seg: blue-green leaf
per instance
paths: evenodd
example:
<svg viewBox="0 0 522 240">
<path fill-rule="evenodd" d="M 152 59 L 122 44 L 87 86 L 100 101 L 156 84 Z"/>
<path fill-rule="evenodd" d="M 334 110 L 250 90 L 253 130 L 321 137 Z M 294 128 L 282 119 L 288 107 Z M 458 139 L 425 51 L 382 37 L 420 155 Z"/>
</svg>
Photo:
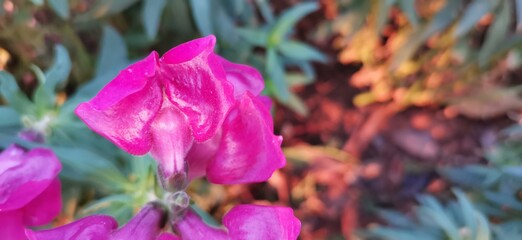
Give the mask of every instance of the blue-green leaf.
<svg viewBox="0 0 522 240">
<path fill-rule="evenodd" d="M 295 60 L 308 61 L 317 61 L 325 64 L 328 60 L 327 56 L 315 48 L 309 45 L 295 41 L 283 41 L 277 48 L 280 53 L 284 56 Z"/>
<path fill-rule="evenodd" d="M 112 27 L 106 24 L 103 29 L 103 36 L 101 42 L 101 49 L 99 53 L 97 61 L 98 63 L 96 70 L 96 76 L 100 75 L 107 72 L 118 72 L 123 67 L 128 64 L 128 55 L 126 46 L 125 42 L 118 32 Z"/>
<path fill-rule="evenodd" d="M 0 106 L 0 114 L 1 118 L 0 123 L 0 127 L 15 127 L 20 125 L 20 115 L 13 109 L 7 106 Z"/>
<path fill-rule="evenodd" d="M 4 71 L 0 71 L 0 93 L 9 104 L 14 109 L 20 114 L 34 114 L 35 108 L 33 104 L 25 94 L 20 90 L 18 85 L 16 81 L 12 75 Z"/>
<path fill-rule="evenodd" d="M 511 20 L 511 12 L 512 8 L 511 1 L 502 1 L 501 4 L 500 11 L 496 13 L 494 21 L 489 28 L 483 45 L 479 53 L 478 58 L 479 66 L 484 67 L 491 62 L 493 56 L 499 45 L 506 39 L 509 29 L 509 24 Z"/>
<path fill-rule="evenodd" d="M 47 91 L 54 93 L 57 87 L 60 87 L 67 79 L 70 73 L 72 65 L 71 60 L 69 54 L 67 50 L 64 46 L 60 45 L 55 45 L 54 52 L 55 56 L 53 65 L 45 72 L 45 81 L 44 85 Z"/>
<path fill-rule="evenodd" d="M 55 96 L 54 91 L 50 91 L 46 88 L 45 83 L 46 83 L 46 79 L 45 75 L 40 68 L 35 65 L 32 65 L 31 68 L 36 76 L 36 79 L 37 77 L 39 83 L 33 95 L 33 100 L 36 107 L 37 113 L 37 114 L 41 114 L 51 108 L 54 104 L 55 100 Z"/>
<path fill-rule="evenodd" d="M 105 190 L 120 191 L 128 188 L 128 181 L 111 161 L 93 152 L 84 149 L 78 148 L 53 147 L 53 150 L 60 159 L 64 167 L 62 174 L 65 177 L 80 181 L 87 181 L 97 185 L 99 187 L 107 188 Z"/>
<path fill-rule="evenodd" d="M 271 23 L 274 21 L 274 16 L 272 12 L 272 9 L 268 3 L 268 1 L 266 0 L 255 0 L 256 4 L 257 4 L 261 14 L 265 21 L 266 22 L 270 24 Z"/>
<path fill-rule="evenodd" d="M 69 17 L 69 0 L 48 0 L 48 3 L 51 8 L 57 15 L 63 19 L 68 19 Z"/>
<path fill-rule="evenodd" d="M 415 0 L 397 0 L 399 1 L 399 5 L 401 9 L 406 15 L 409 21 L 412 25 L 414 27 L 418 27 L 419 23 L 419 20 L 416 12 L 415 5 Z"/>
<path fill-rule="evenodd" d="M 213 22 L 212 16 L 213 16 L 213 1 L 209 0 L 190 0 L 190 6 L 194 21 L 200 33 L 205 36 L 209 35 L 214 33 Z"/>
<path fill-rule="evenodd" d="M 268 42 L 270 46 L 277 46 L 290 31 L 292 28 L 301 18 L 310 13 L 317 10 L 319 7 L 316 2 L 309 2 L 305 3 L 302 3 L 286 11 L 279 17 L 270 31 L 269 38 Z"/>
<path fill-rule="evenodd" d="M 459 208 L 461 215 L 462 218 L 467 228 L 469 228 L 471 233 L 471 239 L 475 239 L 477 232 L 477 227 L 478 229 L 476 218 L 476 211 L 472 204 L 464 193 L 459 189 L 453 189 L 453 192 L 457 198 L 457 199 L 459 203 Z"/>
<path fill-rule="evenodd" d="M 261 47 L 266 47 L 268 42 L 267 40 L 268 36 L 268 33 L 263 29 L 256 29 L 238 28 L 237 30 L 239 35 L 243 38 L 248 42 L 253 45 Z"/>
<path fill-rule="evenodd" d="M 469 32 L 473 26 L 475 26 L 478 21 L 487 13 L 490 11 L 493 5 L 490 1 L 478 0 L 474 0 L 466 9 L 461 19 L 460 20 L 454 33 L 456 38 L 459 38 Z"/>
<path fill-rule="evenodd" d="M 287 83 L 285 79 L 284 68 L 275 50 L 276 49 L 269 48 L 267 54 L 266 71 L 269 77 L 273 84 L 274 88 L 274 93 L 276 97 L 282 102 L 288 102 L 290 99 L 290 92 Z"/>
<path fill-rule="evenodd" d="M 142 7 L 141 20 L 143 25 L 145 29 L 146 34 L 149 39 L 154 39 L 157 34 L 163 10 L 166 4 L 166 0 L 144 0 L 144 6 Z"/>
</svg>

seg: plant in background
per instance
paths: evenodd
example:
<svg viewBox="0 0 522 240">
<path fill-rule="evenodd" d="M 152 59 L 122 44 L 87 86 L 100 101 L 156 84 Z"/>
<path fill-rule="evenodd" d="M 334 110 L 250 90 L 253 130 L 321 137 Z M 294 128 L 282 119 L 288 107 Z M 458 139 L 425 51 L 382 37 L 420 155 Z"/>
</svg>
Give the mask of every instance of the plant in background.
<svg viewBox="0 0 522 240">
<path fill-rule="evenodd" d="M 456 240 L 479 239 L 483 240 L 492 239 L 491 226 L 484 214 L 477 210 L 462 191 L 458 190 L 453 190 L 458 200 L 448 202 L 445 206 L 432 196 L 424 195 L 418 197 L 419 205 L 415 207 L 413 218 L 396 211 L 388 210 L 380 210 L 379 215 L 391 226 L 385 227 L 378 226 L 370 229 L 366 232 L 368 237 L 375 237 L 379 239 L 398 240 L 423 239 L 430 240 L 445 239 Z"/>
<path fill-rule="evenodd" d="M 350 79 L 353 86 L 370 89 L 357 96 L 354 101 L 356 105 L 361 106 L 376 102 L 393 102 L 407 106 L 412 105 L 423 106 L 431 104 L 441 104 L 448 105 L 467 116 L 476 117 L 491 117 L 522 106 L 518 97 L 519 87 L 513 87 L 508 73 L 519 68 L 520 42 L 520 32 L 511 27 L 514 20 L 519 27 L 522 14 L 519 1 L 445 1 L 431 1 L 427 3 L 410 0 L 384 1 L 361 1 L 338 2 L 342 14 L 332 23 L 333 29 L 341 35 L 336 42 L 336 46 L 343 49 L 338 56 L 342 63 L 362 63 L 362 68 Z M 484 35 L 484 41 L 477 41 L 478 35 Z M 517 9 L 515 17 L 512 9 Z"/>
</svg>

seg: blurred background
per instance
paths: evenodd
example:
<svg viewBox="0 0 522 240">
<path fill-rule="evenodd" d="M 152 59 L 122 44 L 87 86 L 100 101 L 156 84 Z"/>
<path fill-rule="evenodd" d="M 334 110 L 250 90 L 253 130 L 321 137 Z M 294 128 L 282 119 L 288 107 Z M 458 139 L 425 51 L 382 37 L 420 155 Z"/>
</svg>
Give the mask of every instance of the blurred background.
<svg viewBox="0 0 522 240">
<path fill-rule="evenodd" d="M 53 148 L 64 164 L 64 211 L 55 224 L 60 225 L 77 217 L 93 213 L 107 213 L 124 223 L 147 199 L 147 192 L 155 187 L 154 162 L 147 157 L 133 157 L 120 151 L 85 127 L 72 112 L 78 103 L 90 99 L 123 68 L 154 50 L 161 54 L 179 43 L 210 34 L 216 35 L 218 42 L 217 52 L 229 60 L 254 66 L 263 74 L 266 85 L 265 94 L 274 100 L 275 132 L 283 136 L 287 166 L 275 173 L 266 183 L 224 186 L 208 184 L 203 178 L 190 186 L 192 199 L 207 220 L 220 219 L 227 210 L 240 202 L 291 206 L 302 223 L 301 239 L 479 240 L 496 239 L 522 239 L 522 23 L 522 0 L 327 0 L 313 1 L 283 0 L 279 1 L 259 0 L 0 0 L 0 70 L 8 71 L 0 73 L 0 146 L 4 147 L 14 142 L 31 147 L 16 136 L 20 130 L 33 130 L 45 136 L 41 145 Z"/>
</svg>

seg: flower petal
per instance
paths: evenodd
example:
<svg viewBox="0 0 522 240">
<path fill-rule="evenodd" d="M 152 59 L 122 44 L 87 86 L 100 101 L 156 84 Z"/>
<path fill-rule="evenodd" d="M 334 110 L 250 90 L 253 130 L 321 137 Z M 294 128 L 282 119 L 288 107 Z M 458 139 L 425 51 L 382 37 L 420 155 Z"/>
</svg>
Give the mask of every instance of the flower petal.
<svg viewBox="0 0 522 240">
<path fill-rule="evenodd" d="M 159 204 L 153 203 L 149 203 L 142 208 L 138 214 L 134 216 L 131 220 L 120 229 L 112 234 L 111 240 L 121 240 L 134 239 L 153 240 L 159 235 L 160 231 L 164 226 L 167 220 L 167 214 L 164 208 Z"/>
<path fill-rule="evenodd" d="M 23 212 L 16 210 L 12 211 L 0 212 L 0 236 L 5 240 L 16 240 L 25 239 L 23 220 Z"/>
<path fill-rule="evenodd" d="M 212 227 L 208 225 L 195 213 L 191 210 L 188 210 L 182 220 L 176 223 L 175 227 L 180 234 L 182 239 L 199 240 L 206 240 L 210 239 L 215 240 L 222 240 L 229 239 L 227 233 L 224 229 L 216 228 Z"/>
<path fill-rule="evenodd" d="M 231 209 L 223 218 L 223 223 L 228 229 L 230 237 L 235 240 L 252 239 L 277 240 L 290 240 L 297 239 L 300 231 L 301 225 L 300 221 L 294 216 L 292 209 L 285 207 L 277 207 L 253 205 L 238 205 Z"/>
<path fill-rule="evenodd" d="M 181 240 L 181 239 L 174 235 L 170 233 L 163 233 L 159 235 L 156 239 L 157 240 Z"/>
<path fill-rule="evenodd" d="M 152 123 L 151 127 L 152 139 L 153 144 L 152 145 L 151 154 L 154 159 L 158 161 L 160 168 L 162 177 L 168 179 L 177 174 L 185 176 L 177 179 L 187 179 L 185 158 L 193 142 L 193 138 L 189 127 L 187 127 L 187 121 L 184 115 L 175 107 L 166 101 L 160 112 Z M 188 182 L 180 184 L 183 185 L 189 184 Z"/>
<path fill-rule="evenodd" d="M 226 80 L 226 76 L 220 60 L 213 52 L 216 39 L 211 35 L 207 37 L 194 40 L 180 45 L 167 52 L 161 59 L 161 76 L 168 99 L 187 116 L 196 141 L 201 142 L 209 139 L 217 132 L 232 104 L 233 88 Z"/>
<path fill-rule="evenodd" d="M 61 190 L 61 185 L 59 179 L 55 178 L 53 182 L 48 186 L 48 188 L 26 205 L 22 208 L 24 215 L 24 222 L 25 226 L 35 226 L 42 225 L 46 224 L 50 222 L 60 213 L 62 205 Z"/>
<path fill-rule="evenodd" d="M 61 164 L 53 152 L 47 149 L 40 148 L 36 148 L 26 153 L 20 148 L 13 145 L 5 150 L 0 155 L 0 211 L 6 211 L 21 208 L 42 193 L 54 180 L 61 169 Z"/>
<path fill-rule="evenodd" d="M 221 139 L 221 131 L 218 131 L 215 136 L 208 140 L 202 143 L 195 142 L 192 146 L 185 159 L 186 159 L 188 165 L 189 175 L 189 179 L 191 180 L 196 178 L 205 176 L 208 165 L 210 161 L 214 158 L 220 143 Z"/>
<path fill-rule="evenodd" d="M 80 104 L 75 111 L 79 118 L 83 120 L 92 130 L 108 139 L 124 150 L 132 154 L 139 155 L 147 153 L 151 147 L 149 128 L 150 123 L 160 108 L 163 94 L 156 73 L 158 65 L 158 54 L 155 51 L 146 58 L 131 65 L 126 69 L 120 72 L 117 77 L 102 89 L 93 99 L 88 102 Z"/>
<path fill-rule="evenodd" d="M 229 82 L 233 85 L 234 89 L 234 94 L 235 98 L 238 98 L 248 91 L 254 96 L 258 96 L 264 88 L 264 82 L 262 76 L 255 68 L 245 65 L 233 63 L 223 58 L 219 57 L 221 61 L 223 67 L 225 70 L 228 83 Z"/>
<path fill-rule="evenodd" d="M 282 138 L 273 134 L 272 120 L 270 114 L 263 103 L 249 93 L 247 93 L 242 96 L 237 105 L 229 114 L 222 127 L 222 138 L 214 159 L 211 160 L 207 168 L 207 177 L 212 183 L 229 184 L 255 182 L 266 181 L 272 174 L 275 170 L 284 166 L 286 161 L 280 147 Z"/>
<path fill-rule="evenodd" d="M 54 229 L 39 231 L 33 231 L 29 229 L 26 229 L 25 234 L 29 240 L 54 240 L 58 239 L 63 240 L 91 239 L 102 240 L 108 240 L 112 231 L 117 228 L 118 225 L 115 219 L 109 216 L 97 215 L 93 215 L 78 220 L 69 224 Z"/>
</svg>

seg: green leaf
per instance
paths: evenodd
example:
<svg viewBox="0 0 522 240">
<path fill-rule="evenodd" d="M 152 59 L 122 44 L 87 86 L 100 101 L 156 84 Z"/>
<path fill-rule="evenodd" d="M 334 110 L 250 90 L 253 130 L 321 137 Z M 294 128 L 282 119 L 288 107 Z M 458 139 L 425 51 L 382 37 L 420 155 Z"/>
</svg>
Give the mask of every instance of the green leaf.
<svg viewBox="0 0 522 240">
<path fill-rule="evenodd" d="M 406 15 L 409 21 L 412 25 L 415 28 L 419 26 L 419 20 L 416 12 L 415 5 L 415 0 L 397 0 L 399 1 L 399 5 L 401 9 Z"/>
<path fill-rule="evenodd" d="M 447 1 L 445 7 L 438 12 L 430 23 L 425 27 L 417 31 L 410 36 L 408 41 L 405 42 L 397 51 L 394 55 L 391 60 L 390 69 L 396 69 L 405 61 L 411 58 L 420 46 L 426 42 L 432 35 L 442 31 L 449 26 L 456 16 L 458 10 L 462 0 L 453 0 L 451 1 Z"/>
<path fill-rule="evenodd" d="M 490 1 L 478 0 L 474 0 L 465 10 L 462 17 L 459 22 L 454 33 L 455 37 L 459 38 L 466 34 L 470 31 L 472 27 L 474 27 L 481 18 L 492 9 L 493 5 Z"/>
<path fill-rule="evenodd" d="M 415 227 L 416 225 L 412 220 L 405 215 L 399 212 L 394 210 L 389 210 L 381 209 L 377 211 L 378 216 L 389 224 L 398 227 L 405 227 L 403 228 L 410 227 Z"/>
<path fill-rule="evenodd" d="M 289 102 L 284 102 L 284 104 L 299 115 L 304 117 L 308 116 L 309 112 L 309 110 L 305 103 L 295 94 L 291 92 L 290 93 L 290 97 L 288 101 Z"/>
<path fill-rule="evenodd" d="M 268 3 L 268 1 L 266 0 L 255 0 L 256 5 L 257 4 L 261 14 L 265 21 L 266 22 L 270 24 L 271 23 L 274 21 L 274 16 L 272 12 L 272 9 Z"/>
<path fill-rule="evenodd" d="M 377 35 L 381 35 L 380 34 L 383 28 L 389 19 L 389 13 L 391 8 L 395 2 L 397 0 L 385 0 L 381 1 L 377 1 L 377 14 L 375 14 L 376 18 L 376 26 L 375 30 Z"/>
<path fill-rule="evenodd" d="M 115 14 L 117 14 L 125 10 L 137 2 L 139 0 L 94 0 L 94 3 L 91 3 L 88 11 L 77 16 L 75 18 L 76 21 L 91 21 L 92 19 L 96 19 L 101 18 Z"/>
<path fill-rule="evenodd" d="M 422 216 L 425 217 L 443 229 L 446 234 L 449 238 L 454 240 L 461 239 L 459 233 L 458 228 L 453 218 L 448 215 L 440 203 L 433 197 L 427 195 L 423 195 L 418 197 L 418 201 L 421 203 L 421 207 L 418 208 L 417 211 L 418 216 Z"/>
<path fill-rule="evenodd" d="M 25 94 L 20 90 L 18 85 L 16 81 L 12 75 L 4 71 L 0 71 L 0 93 L 10 105 L 14 109 L 20 114 L 34 114 L 35 108 L 33 104 Z"/>
<path fill-rule="evenodd" d="M 13 109 L 7 106 L 0 106 L 0 114 L 1 118 L 0 123 L 0 127 L 18 127 L 20 124 L 20 115 Z"/>
<path fill-rule="evenodd" d="M 298 73 L 287 73 L 286 76 L 286 80 L 289 85 L 289 87 L 293 87 L 307 85 L 313 83 L 314 78 L 309 78 L 306 74 Z"/>
<path fill-rule="evenodd" d="M 129 188 L 128 181 L 111 161 L 93 152 L 79 148 L 74 148 L 58 147 L 54 146 L 53 150 L 60 159 L 64 167 L 62 174 L 65 177 L 82 182 L 86 181 L 111 191 L 121 191 Z"/>
<path fill-rule="evenodd" d="M 45 81 L 44 85 L 47 90 L 52 93 L 56 92 L 56 88 L 63 84 L 63 82 L 67 80 L 70 73 L 72 67 L 71 60 L 69 54 L 67 50 L 64 46 L 60 45 L 56 45 L 54 49 L 55 55 L 54 62 L 52 66 L 45 72 Z"/>
<path fill-rule="evenodd" d="M 324 54 L 315 48 L 309 45 L 295 41 L 283 41 L 277 48 L 282 55 L 289 58 L 296 60 L 307 61 L 317 61 L 322 63 L 326 63 L 329 59 Z"/>
<path fill-rule="evenodd" d="M 276 49 L 268 48 L 267 54 L 266 71 L 269 77 L 273 84 L 275 97 L 284 103 L 288 103 L 290 100 L 290 93 L 288 85 L 285 79 L 284 68 L 275 50 Z"/>
<path fill-rule="evenodd" d="M 269 46 L 277 46 L 290 31 L 298 21 L 306 15 L 312 12 L 317 10 L 319 7 L 316 2 L 309 2 L 303 3 L 297 5 L 286 11 L 279 17 L 270 31 L 268 42 Z"/>
<path fill-rule="evenodd" d="M 47 0 L 48 3 L 51 8 L 60 18 L 64 19 L 68 19 L 69 17 L 69 0 Z"/>
<path fill-rule="evenodd" d="M 96 76 L 100 75 L 107 72 L 118 72 L 123 67 L 128 64 L 128 55 L 126 46 L 125 42 L 118 32 L 112 27 L 106 24 L 103 29 L 103 36 L 101 42 L 101 49 L 99 53 L 97 61 L 98 63 L 96 70 Z"/>
<path fill-rule="evenodd" d="M 268 34 L 265 30 L 261 29 L 253 29 L 241 28 L 237 28 L 237 31 L 240 36 L 253 45 L 261 47 L 265 47 L 267 46 L 267 42 Z"/>
<path fill-rule="evenodd" d="M 33 100 L 36 107 L 37 113 L 37 114 L 41 114 L 45 112 L 54 106 L 55 98 L 55 96 L 54 91 L 48 91 L 46 87 L 45 86 L 46 82 L 46 78 L 45 75 L 40 68 L 35 65 L 32 65 L 31 68 L 35 74 L 37 79 L 38 79 L 39 84 L 36 89 L 33 95 Z"/>
<path fill-rule="evenodd" d="M 213 17 L 213 5 L 214 1 L 208 0 L 190 0 L 190 6 L 194 21 L 200 33 L 205 36 L 209 35 L 214 33 L 213 22 L 212 15 Z"/>
<path fill-rule="evenodd" d="M 144 6 L 142 7 L 141 18 L 142 23 L 145 29 L 146 34 L 149 39 L 153 39 L 156 37 L 158 30 L 160 21 L 166 2 L 165 0 L 144 0 Z"/>
<path fill-rule="evenodd" d="M 477 228 L 478 228 L 476 218 L 476 211 L 472 204 L 464 193 L 459 189 L 453 189 L 453 192 L 457 198 L 457 199 L 459 203 L 459 209 L 462 217 L 466 226 L 470 229 L 471 239 L 475 239 L 476 238 Z"/>
<path fill-rule="evenodd" d="M 490 63 L 495 52 L 500 44 L 506 39 L 509 29 L 509 25 L 511 18 L 511 1 L 502 1 L 499 12 L 496 13 L 494 21 L 489 28 L 483 45 L 478 55 L 478 62 L 480 67 L 484 67 Z"/>
<path fill-rule="evenodd" d="M 492 239 L 491 235 L 491 231 L 490 229 L 488 220 L 486 218 L 481 212 L 475 211 L 475 217 L 478 223 L 476 236 L 476 240 L 490 240 Z"/>
</svg>

